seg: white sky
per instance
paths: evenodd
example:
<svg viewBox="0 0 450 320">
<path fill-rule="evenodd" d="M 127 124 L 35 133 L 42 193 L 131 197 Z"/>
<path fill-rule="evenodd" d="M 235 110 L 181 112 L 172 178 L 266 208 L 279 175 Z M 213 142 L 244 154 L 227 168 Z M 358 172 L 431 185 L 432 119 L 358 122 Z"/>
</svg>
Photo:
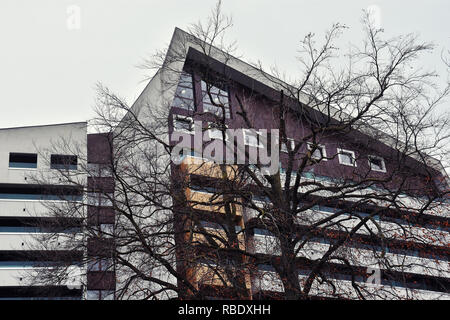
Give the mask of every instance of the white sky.
<svg viewBox="0 0 450 320">
<path fill-rule="evenodd" d="M 0 0 L 0 127 L 8 127 L 66 122 L 85 121 L 93 116 L 92 108 L 95 96 L 94 86 L 99 81 L 132 103 L 144 86 L 145 72 L 137 67 L 148 55 L 168 44 L 175 26 L 185 29 L 187 25 L 207 16 L 216 1 L 208 0 L 71 0 Z M 309 30 L 320 35 L 334 22 L 346 23 L 350 28 L 344 40 L 356 43 L 361 39 L 361 10 L 371 5 L 379 7 L 381 25 L 390 35 L 418 32 L 423 40 L 435 42 L 438 46 L 436 53 L 423 60 L 426 66 L 444 71 L 440 58 L 440 52 L 443 48 L 450 49 L 450 0 L 411 1 L 401 0 L 340 0 L 317 1 L 289 0 L 224 0 L 224 11 L 232 14 L 235 25 L 228 37 L 238 42 L 239 52 L 247 62 L 260 60 L 267 66 L 275 64 L 282 70 L 295 73 L 295 59 L 298 42 Z M 77 5 L 81 10 L 80 29 L 70 30 L 67 26 L 69 15 L 66 10 L 72 5 Z"/>
</svg>

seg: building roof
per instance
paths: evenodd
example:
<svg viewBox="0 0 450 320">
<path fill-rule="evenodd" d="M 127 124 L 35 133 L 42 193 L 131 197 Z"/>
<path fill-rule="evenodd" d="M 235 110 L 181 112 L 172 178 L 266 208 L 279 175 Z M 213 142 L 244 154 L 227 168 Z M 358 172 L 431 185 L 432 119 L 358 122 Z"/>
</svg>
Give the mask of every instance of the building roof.
<svg viewBox="0 0 450 320">
<path fill-rule="evenodd" d="M 8 130 L 15 129 L 34 128 L 41 127 L 56 126 L 73 125 L 80 124 L 87 125 L 87 122 L 85 121 L 81 121 L 83 122 L 76 122 L 62 123 L 52 124 L 36 125 L 24 126 L 14 127 L 10 127 L 0 128 L 0 130 Z"/>
<path fill-rule="evenodd" d="M 132 109 L 139 108 L 141 100 L 153 80 L 159 76 L 164 83 L 164 77 L 177 77 L 183 68 L 185 61 L 189 58 L 198 60 L 199 53 L 207 56 L 208 58 L 222 66 L 222 71 L 234 72 L 234 79 L 255 89 L 260 89 L 264 87 L 279 91 L 282 89 L 290 88 L 295 91 L 294 87 L 279 79 L 250 64 L 223 51 L 216 47 L 210 45 L 181 29 L 176 27 L 169 45 L 163 65 L 164 71 L 169 70 L 169 72 L 162 72 L 158 71 L 133 105 Z M 375 137 L 379 141 L 394 149 L 404 146 L 404 144 L 396 138 L 364 122 L 358 121 L 358 131 L 370 137 Z M 443 166 L 439 160 L 424 153 L 420 154 L 412 154 L 412 158 L 419 161 L 423 160 L 422 157 L 426 158 L 427 165 L 441 173 L 444 177 L 448 177 L 446 172 Z M 326 110 L 318 106 L 313 109 L 306 104 L 307 98 L 306 94 L 300 94 L 299 101 L 303 105 L 324 115 Z M 351 118 L 350 115 L 341 110 L 334 109 L 329 113 L 335 115 L 339 115 L 340 119 L 332 118 L 337 121 Z M 289 95 L 289 91 L 284 93 Z"/>
</svg>

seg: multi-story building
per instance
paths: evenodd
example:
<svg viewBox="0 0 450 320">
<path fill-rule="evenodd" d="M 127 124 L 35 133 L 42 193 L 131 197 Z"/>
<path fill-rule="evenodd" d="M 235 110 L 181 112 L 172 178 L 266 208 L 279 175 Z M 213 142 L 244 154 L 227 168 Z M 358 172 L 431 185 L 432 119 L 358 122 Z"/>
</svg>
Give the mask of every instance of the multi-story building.
<svg viewBox="0 0 450 320">
<path fill-rule="evenodd" d="M 114 179 L 111 171 L 112 151 L 112 143 L 110 134 L 87 134 L 87 171 L 88 175 L 87 182 L 87 206 L 86 211 L 87 217 L 86 222 L 88 229 L 94 231 L 87 239 L 86 253 L 87 257 L 86 280 L 85 284 L 86 294 L 85 298 L 89 300 L 113 300 L 116 286 L 115 269 L 112 251 L 107 249 L 113 245 L 112 237 L 114 232 L 115 216 L 113 207 L 114 189 Z"/>
<path fill-rule="evenodd" d="M 162 278 L 175 286 L 186 288 L 178 297 L 190 298 L 196 295 L 193 291 L 200 291 L 202 298 L 233 298 L 254 299 L 283 297 L 286 291 L 275 267 L 282 255 L 278 234 L 268 224 L 264 213 L 279 209 L 267 196 L 266 185 L 245 184 L 242 189 L 236 189 L 242 178 L 240 167 L 255 168 L 251 163 L 214 164 L 212 154 L 205 155 L 203 136 L 221 142 L 236 139 L 248 154 L 268 147 L 261 140 L 262 130 L 278 128 L 273 110 L 278 101 L 281 82 L 242 61 L 204 43 L 181 30 L 176 29 L 169 47 L 165 64 L 151 80 L 118 127 L 115 137 L 125 136 L 119 149 L 133 148 L 129 155 L 133 157 L 142 150 L 150 150 L 146 144 L 141 149 L 134 139 L 133 118 L 145 124 L 153 115 L 161 121 L 148 130 L 158 129 L 158 139 L 174 146 L 178 141 L 175 136 L 185 136 L 187 143 L 176 163 L 171 164 L 173 199 L 159 211 L 165 215 L 167 208 L 173 208 L 176 254 L 171 266 L 181 275 L 178 280 L 168 275 L 163 266 L 151 273 L 153 279 Z M 392 299 L 397 298 L 450 299 L 448 199 L 434 199 L 427 210 L 419 210 L 430 187 L 442 190 L 448 188 L 447 177 L 439 162 L 429 156 L 427 165 L 412 156 L 402 157 L 396 140 L 373 129 L 363 127 L 333 136 L 318 136 L 316 141 L 307 141 L 294 153 L 294 145 L 312 133 L 306 122 L 299 125 L 302 112 L 311 112 L 316 120 L 324 116 L 320 111 L 303 108 L 293 111 L 286 121 L 287 143 L 281 145 L 278 167 L 281 185 L 286 181 L 290 156 L 296 152 L 300 158 L 309 154 L 310 162 L 299 178 L 307 185 L 317 183 L 330 188 L 350 186 L 362 176 L 380 179 L 392 176 L 384 188 L 373 185 L 358 189 L 350 196 L 335 197 L 324 191 L 313 193 L 306 187 L 301 190 L 298 216 L 287 224 L 290 233 L 301 234 L 317 221 L 329 219 L 332 223 L 323 228 L 317 228 L 291 262 L 297 281 L 303 285 L 313 267 L 336 241 L 347 238 L 351 229 L 365 217 L 370 216 L 366 229 L 360 228 L 345 245 L 346 260 L 325 261 L 322 276 L 326 273 L 327 283 L 314 282 L 309 296 L 322 298 L 335 297 L 358 298 L 353 283 L 365 286 L 370 298 Z M 88 174 L 86 186 L 87 225 L 99 229 L 101 237 L 88 237 L 86 249 L 82 254 L 89 262 L 87 268 L 77 283 L 61 286 L 59 295 L 91 299 L 112 299 L 127 281 L 109 249 L 114 246 L 117 225 L 121 223 L 120 215 L 115 212 L 115 184 L 111 169 L 119 165 L 113 151 L 116 142 L 107 134 L 87 135 L 85 125 L 79 124 L 5 129 L 0 130 L 0 179 L 1 241 L 0 284 L 3 297 L 35 297 L 37 288 L 26 285 L 26 290 L 18 293 L 22 286 L 17 272 L 34 264 L 19 258 L 22 244 L 21 238 L 37 230 L 25 226 L 30 206 L 42 216 L 46 216 L 42 201 L 61 201 L 43 196 L 27 179 L 29 172 L 52 172 L 52 165 L 84 166 Z M 57 136 L 76 137 L 87 157 L 66 153 L 50 153 L 45 166 L 38 151 L 54 146 L 51 139 Z M 404 183 L 397 207 L 377 195 L 385 195 L 395 188 L 396 180 Z M 376 227 L 389 236 L 386 242 L 373 234 Z M 242 101 L 253 126 L 249 126 L 242 117 Z M 368 195 L 374 201 L 364 201 L 356 206 L 354 200 Z M 170 163 L 169 152 L 154 163 Z M 235 138 L 231 138 L 225 129 L 241 130 Z M 373 283 L 367 283 L 369 269 L 374 272 Z M 335 287 L 338 294 L 334 296 L 325 286 Z M 131 232 L 132 228 L 120 226 L 122 231 Z M 340 222 L 333 221 L 333 216 L 338 213 Z M 290 187 L 298 176 L 293 173 Z M 143 292 L 149 288 L 136 286 Z M 121 290 L 121 298 L 128 295 Z M 195 143 L 200 138 L 200 149 Z M 140 258 L 130 252 L 133 259 Z"/>
<path fill-rule="evenodd" d="M 426 164 L 413 156 L 402 156 L 398 140 L 363 124 L 356 130 L 333 136 L 318 135 L 316 140 L 304 143 L 296 153 L 304 156 L 310 151 L 313 164 L 302 172 L 302 180 L 313 184 L 317 182 L 331 188 L 354 183 L 363 176 L 382 180 L 390 176 L 394 177 L 386 184 L 374 185 L 355 191 L 361 197 L 373 193 L 372 200 L 355 207 L 356 197 L 335 197 L 324 191 L 307 196 L 309 189 L 303 188 L 302 202 L 298 206 L 311 207 L 300 212 L 294 222 L 297 233 L 307 229 L 310 225 L 348 209 L 347 218 L 340 222 L 332 221 L 336 226 L 322 229 L 298 252 L 295 262 L 299 282 L 303 284 L 314 265 L 338 239 L 346 238 L 361 217 L 372 215 L 376 221 L 371 228 L 358 230 L 346 246 L 348 260 L 327 261 L 324 269 L 337 292 L 327 295 L 327 284 L 316 283 L 311 290 L 311 296 L 359 298 L 352 282 L 364 285 L 371 298 L 390 299 L 401 298 L 450 299 L 449 260 L 448 198 L 431 197 L 427 191 L 436 187 L 444 195 L 448 189 L 448 178 L 439 161 L 429 157 Z M 226 212 L 223 187 L 224 168 L 214 163 L 214 157 L 195 147 L 195 136 L 207 134 L 210 139 L 223 141 L 229 138 L 223 129 L 243 129 L 241 140 L 248 151 L 262 148 L 259 129 L 279 128 L 273 109 L 277 105 L 281 82 L 235 58 L 194 38 L 181 30 L 176 29 L 168 50 L 168 71 L 161 70 L 156 77 L 165 78 L 164 72 L 178 71 L 179 81 L 172 89 L 167 88 L 170 103 L 169 132 L 178 136 L 170 141 L 176 145 L 180 134 L 187 136 L 188 145 L 180 167 L 190 181 L 185 190 L 185 196 L 196 214 L 188 212 L 189 218 L 181 218 L 185 233 L 176 240 L 182 246 L 189 242 L 198 247 L 210 241 L 205 233 L 206 229 L 228 242 L 232 233 L 227 232 L 226 217 L 231 217 L 237 230 L 237 247 L 268 262 L 252 266 L 244 256 L 226 256 L 223 260 L 233 259 L 239 271 L 230 276 L 242 275 L 241 287 L 246 293 L 237 297 L 266 298 L 283 297 L 283 284 L 271 263 L 281 256 L 279 241 L 261 217 L 262 208 L 274 209 L 261 187 L 254 185 L 251 204 L 247 207 L 245 198 L 236 201 L 233 212 Z M 230 297 L 231 279 L 212 257 L 208 262 L 208 254 L 201 250 L 192 249 L 192 259 L 199 258 L 196 264 L 181 254 L 179 259 L 188 262 L 178 266 L 197 286 L 213 297 Z M 306 121 L 300 123 L 301 116 L 286 119 L 286 133 L 289 146 L 282 145 L 280 157 L 280 177 L 283 185 L 286 178 L 289 150 L 293 150 L 297 142 L 312 133 Z M 402 190 L 398 204 L 392 205 L 387 201 L 376 199 L 395 190 Z M 389 236 L 387 243 L 373 235 L 374 224 Z M 317 110 L 308 110 L 306 106 L 292 113 L 313 112 L 316 119 L 328 117 Z M 245 100 L 246 112 L 253 123 L 251 128 L 242 117 L 241 102 Z M 231 181 L 238 165 L 227 165 L 227 175 Z M 378 277 L 372 284 L 367 282 L 371 271 Z M 433 200 L 427 210 L 420 210 L 428 198 Z M 151 100 L 152 89 L 150 85 L 145 98 Z M 294 172 L 290 177 L 292 186 L 296 177 Z M 405 184 L 401 188 L 396 185 L 400 181 Z"/>
<path fill-rule="evenodd" d="M 107 134 L 87 134 L 87 122 L 75 123 L 0 129 L 1 150 L 0 185 L 0 299 L 112 299 L 114 295 L 115 280 L 113 270 L 108 262 L 111 257 L 105 257 L 105 252 L 99 252 L 99 241 L 107 242 L 113 228 L 114 222 L 114 214 L 111 208 L 111 198 L 106 197 L 114 191 L 111 175 L 108 170 L 111 161 L 110 142 Z M 68 270 L 73 276 L 53 285 L 35 273 L 48 267 L 52 267 L 52 261 L 60 265 L 65 256 L 68 263 Z M 57 229 L 61 224 L 64 214 L 56 216 L 54 210 L 70 202 L 69 208 L 78 208 L 77 203 L 81 203 L 76 214 L 66 217 L 73 220 L 74 228 L 63 228 L 59 238 Z M 80 245 L 83 241 L 77 242 L 77 247 L 71 248 L 69 243 L 79 231 L 83 220 L 93 230 L 99 229 L 101 236 L 89 235 L 86 246 Z M 69 176 L 73 183 L 69 183 Z"/>
<path fill-rule="evenodd" d="M 76 264 L 71 267 L 73 276 L 70 280 L 50 286 L 33 282 L 30 278 L 33 272 L 49 265 L 55 260 L 63 258 L 66 252 L 62 243 L 58 242 L 46 244 L 51 253 L 40 256 L 39 251 L 42 247 L 35 238 L 46 233 L 45 222 L 50 216 L 48 206 L 64 203 L 66 196 L 68 201 L 82 201 L 82 194 L 73 185 L 62 183 L 56 172 L 63 168 L 71 172 L 77 172 L 78 167 L 84 165 L 77 153 L 60 153 L 55 145 L 56 141 L 65 141 L 73 146 L 86 147 L 87 124 L 82 122 L 62 124 L 0 129 L 0 299 L 15 299 L 53 298 L 78 299 L 82 297 L 82 291 L 80 273 Z M 46 184 L 37 183 L 45 178 Z M 61 232 L 75 232 L 72 230 L 61 230 Z"/>
</svg>

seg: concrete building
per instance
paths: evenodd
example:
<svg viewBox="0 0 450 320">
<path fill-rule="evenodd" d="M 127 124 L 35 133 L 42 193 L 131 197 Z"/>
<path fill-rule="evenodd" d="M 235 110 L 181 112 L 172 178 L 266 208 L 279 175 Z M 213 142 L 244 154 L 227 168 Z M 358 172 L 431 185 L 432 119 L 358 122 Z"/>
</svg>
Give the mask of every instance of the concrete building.
<svg viewBox="0 0 450 320">
<path fill-rule="evenodd" d="M 450 299 L 449 240 L 449 221 L 450 215 L 448 199 L 434 199 L 430 208 L 417 214 L 430 185 L 445 191 L 450 186 L 440 163 L 430 157 L 426 166 L 417 158 L 406 156 L 401 168 L 415 174 L 407 181 L 409 193 L 401 194 L 400 205 L 396 210 L 381 200 L 355 207 L 351 199 L 330 197 L 325 191 L 306 196 L 311 189 L 302 188 L 302 208 L 291 226 L 300 233 L 321 219 L 332 218 L 335 213 L 348 210 L 348 217 L 339 222 L 338 227 L 323 228 L 296 255 L 295 265 L 296 281 L 303 283 L 314 265 L 336 241 L 347 237 L 348 233 L 363 217 L 374 215 L 366 229 L 359 229 L 345 248 L 351 263 L 327 260 L 325 271 L 341 297 L 358 298 L 351 282 L 362 285 L 378 299 L 410 298 L 429 299 Z M 105 249 L 116 244 L 111 236 L 122 222 L 114 210 L 113 199 L 118 197 L 110 168 L 122 164 L 114 162 L 113 150 L 117 145 L 109 134 L 87 135 L 85 123 L 0 129 L 0 298 L 46 296 L 37 293 L 41 288 L 22 282 L 20 272 L 35 265 L 33 261 L 21 260 L 23 238 L 36 231 L 25 224 L 31 212 L 45 218 L 45 207 L 41 202 L 64 200 L 43 192 L 27 176 L 41 172 L 50 177 L 54 166 L 69 165 L 68 171 L 75 172 L 79 166 L 87 169 L 85 186 L 86 224 L 102 231 L 100 238 L 87 238 L 86 252 L 82 253 L 90 262 L 71 283 L 57 285 L 48 296 L 95 299 L 111 299 L 128 296 L 121 289 L 128 275 Z M 180 171 L 189 182 L 188 187 L 178 190 L 191 206 L 187 217 L 185 203 L 177 207 L 178 196 L 168 201 L 167 208 L 174 207 L 176 235 L 172 236 L 177 250 L 171 265 L 207 298 L 236 298 L 231 283 L 240 282 L 240 299 L 283 298 L 285 288 L 273 265 L 280 259 L 281 253 L 277 238 L 264 222 L 262 211 L 274 209 L 263 192 L 266 186 L 250 185 L 251 197 L 235 197 L 232 213 L 223 206 L 224 195 L 216 197 L 224 171 L 193 147 L 183 149 L 180 164 L 171 164 L 172 173 Z M 271 111 L 278 98 L 281 82 L 242 61 L 204 43 L 177 28 L 169 46 L 164 68 L 156 73 L 112 136 L 139 137 L 140 133 L 127 126 L 134 115 L 142 124 L 152 117 L 162 119 L 161 123 L 148 123 L 161 131 L 157 138 L 171 145 L 176 145 L 175 135 L 184 136 L 191 146 L 195 145 L 196 129 L 205 134 L 213 141 L 224 141 L 222 131 L 210 126 L 220 116 L 228 129 L 242 129 L 240 138 L 246 151 L 262 149 L 259 130 L 277 128 Z M 302 181 L 332 187 L 344 182 L 351 186 L 356 176 L 365 174 L 381 179 L 395 172 L 400 154 L 395 139 L 368 127 L 361 126 L 343 135 L 321 138 L 313 143 L 306 143 L 296 152 L 300 155 L 310 154 L 314 162 L 301 176 Z M 292 117 L 287 120 L 288 145 L 282 145 L 279 158 L 280 180 L 285 183 L 289 151 L 300 140 L 312 132 L 308 125 L 298 125 L 298 119 Z M 234 233 L 233 248 L 249 254 L 224 255 L 223 261 L 209 260 L 210 253 L 201 248 L 208 241 L 202 233 L 205 229 L 228 242 Z M 153 279 L 163 279 L 175 286 L 186 285 L 167 273 L 163 267 L 157 266 L 151 272 Z M 51 151 L 56 137 L 64 138 L 67 146 L 78 144 L 77 153 Z M 239 115 L 239 100 L 244 100 L 255 126 L 251 129 Z M 318 298 L 336 297 L 316 282 L 311 289 L 311 296 Z M 235 280 L 221 271 L 219 262 L 231 264 L 238 261 L 240 267 L 235 270 Z M 372 186 L 358 190 L 351 196 L 362 197 L 368 193 L 383 194 L 386 190 Z M 391 237 L 387 243 L 373 236 L 373 228 L 380 228 Z M 234 180 L 239 165 L 229 163 L 224 170 Z M 133 156 L 141 149 L 155 147 L 150 144 L 130 147 L 129 154 Z M 158 163 L 170 164 L 170 153 L 157 158 Z M 322 110 L 311 110 L 304 106 L 317 119 L 324 117 Z M 179 298 L 192 298 L 192 288 L 187 288 Z M 368 282 L 367 270 L 373 270 L 375 277 L 372 283 Z M 379 256 L 390 264 L 389 268 L 379 264 Z M 406 229 L 410 237 L 395 236 Z M 48 188 L 61 187 L 56 179 Z M 175 294 L 159 298 L 177 298 Z M 130 258 L 139 259 L 131 251 Z M 225 219 L 229 229 L 223 228 Z M 130 294 L 131 299 L 140 295 Z"/>
<path fill-rule="evenodd" d="M 298 282 L 304 282 L 316 260 L 321 258 L 333 244 L 335 239 L 346 237 L 346 232 L 356 225 L 359 217 L 381 212 L 374 216 L 379 227 L 390 236 L 388 243 L 383 243 L 367 230 L 359 230 L 347 248 L 353 272 L 341 261 L 327 262 L 329 275 L 340 296 L 357 299 L 359 295 L 353 290 L 352 281 L 359 283 L 376 299 L 416 298 L 421 299 L 450 299 L 450 289 L 448 260 L 450 236 L 448 226 L 449 212 L 448 197 L 435 199 L 428 210 L 419 210 L 426 202 L 428 189 L 435 187 L 442 191 L 449 190 L 448 178 L 439 161 L 430 157 L 425 165 L 418 157 L 410 156 L 402 162 L 403 169 L 412 174 L 406 181 L 406 186 L 396 209 L 382 201 L 375 201 L 355 209 L 352 199 L 334 199 L 325 192 L 317 193 L 310 197 L 305 196 L 303 205 L 316 204 L 298 214 L 298 230 L 305 230 L 310 225 L 343 210 L 349 210 L 348 220 L 317 235 L 297 255 Z M 172 70 L 176 70 L 179 78 L 178 85 L 163 90 L 170 100 L 169 132 L 188 136 L 192 150 L 186 151 L 180 168 L 195 182 L 186 189 L 186 198 L 194 204 L 201 225 L 225 238 L 228 233 L 223 225 L 223 216 L 229 215 L 220 205 L 222 198 L 216 197 L 222 175 L 218 166 L 211 170 L 211 158 L 194 150 L 197 120 L 202 127 L 201 134 L 206 131 L 212 140 L 224 140 L 220 130 L 210 128 L 208 124 L 224 116 L 227 129 L 248 128 L 239 114 L 239 100 L 245 101 L 255 130 L 277 128 L 271 110 L 278 100 L 281 80 L 274 78 L 227 54 L 206 44 L 176 28 L 168 50 L 167 71 L 161 70 L 157 77 L 170 80 Z M 375 129 L 361 125 L 358 129 L 339 136 L 320 138 L 314 143 L 306 143 L 297 152 L 304 155 L 310 150 L 317 163 L 302 173 L 302 180 L 333 187 L 347 180 L 350 185 L 358 176 L 367 175 L 377 180 L 390 175 L 401 177 L 396 171 L 401 158 L 397 140 Z M 267 205 L 260 187 L 256 187 L 251 206 L 246 206 L 243 198 L 232 215 L 238 230 L 238 247 L 271 262 L 281 255 L 278 240 L 261 220 L 261 210 L 255 209 L 255 204 L 261 208 Z M 248 298 L 283 298 L 283 285 L 271 264 L 260 264 L 252 268 L 248 266 L 240 270 Z M 193 282 L 214 297 L 232 298 L 226 287 L 232 281 L 212 275 L 206 278 L 207 273 L 217 273 L 217 260 L 209 264 L 200 259 L 197 265 L 181 266 Z M 288 141 L 292 146 L 282 146 L 280 158 L 281 181 L 285 181 L 288 162 L 288 149 L 293 150 L 296 142 L 311 134 L 311 128 L 293 118 L 286 121 Z M 246 129 L 242 137 L 246 150 L 262 148 L 258 140 L 259 133 Z M 176 240 L 181 245 L 189 242 L 200 244 L 207 242 L 200 231 L 191 231 Z M 334 297 L 317 282 L 311 290 L 311 295 L 320 298 Z M 387 191 L 375 186 L 356 191 L 360 195 L 372 192 L 382 194 Z M 316 118 L 327 117 L 319 110 L 310 110 Z M 370 283 L 369 271 L 373 271 L 378 277 L 374 283 Z M 199 224 L 189 219 L 183 222 L 185 228 L 192 228 L 189 224 Z M 381 254 L 390 267 L 378 263 Z M 144 97 L 151 100 L 151 84 L 145 89 L 150 93 Z M 406 228 L 408 236 L 400 236 Z M 395 190 L 394 183 L 387 187 Z M 237 260 L 242 261 L 243 257 L 233 257 Z M 309 190 L 303 189 L 306 195 Z"/>
<path fill-rule="evenodd" d="M 41 223 L 50 217 L 47 206 L 51 204 L 64 203 L 66 195 L 69 201 L 82 201 L 82 193 L 67 184 L 62 185 L 56 171 L 66 166 L 69 172 L 77 172 L 78 166 L 84 166 L 83 161 L 75 152 L 70 154 L 58 152 L 57 143 L 64 141 L 75 148 L 86 149 L 87 126 L 86 122 L 0 129 L 0 299 L 34 299 L 42 298 L 79 299 L 83 294 L 79 268 L 75 265 L 70 268 L 73 275 L 69 281 L 51 286 L 42 286 L 38 283 L 33 283 L 30 278 L 33 271 L 50 265 L 53 261 L 41 261 L 45 258 L 32 250 L 38 250 L 35 237 L 46 232 Z M 59 241 L 50 245 L 55 259 L 64 254 L 63 246 Z M 49 184 L 43 185 L 35 182 L 44 178 Z M 82 175 L 77 178 L 81 181 L 86 177 Z M 62 233 L 71 231 L 62 229 Z"/>
<path fill-rule="evenodd" d="M 114 193 L 111 175 L 104 167 L 109 167 L 111 159 L 109 135 L 99 134 L 87 134 L 87 122 L 75 123 L 0 129 L 0 299 L 113 299 L 115 282 L 113 269 L 106 267 L 104 253 L 98 253 L 98 242 L 103 240 L 88 236 L 86 246 L 82 245 L 83 237 L 79 242 L 74 240 L 84 220 L 88 228 L 103 230 L 102 236 L 113 231 L 114 214 L 111 208 L 111 202 L 102 195 Z M 37 273 L 51 267 L 53 262 L 64 266 L 64 271 L 68 271 L 61 283 L 52 284 L 45 281 L 45 277 L 36 277 Z M 61 223 L 61 217 L 54 214 L 56 209 L 78 208 L 75 204 L 79 202 L 79 211 L 72 215 L 67 214 L 67 219 L 73 221 L 74 228 L 63 228 L 59 236 L 54 229 Z M 67 268 L 59 261 L 65 257 L 68 262 Z"/>
</svg>

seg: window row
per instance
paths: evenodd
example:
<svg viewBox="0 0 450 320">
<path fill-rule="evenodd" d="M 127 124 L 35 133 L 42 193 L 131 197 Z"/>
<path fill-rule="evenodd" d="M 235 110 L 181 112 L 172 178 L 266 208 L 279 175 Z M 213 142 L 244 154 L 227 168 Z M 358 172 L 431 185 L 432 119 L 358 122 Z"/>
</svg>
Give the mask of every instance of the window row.
<svg viewBox="0 0 450 320">
<path fill-rule="evenodd" d="M 355 167 L 357 167 L 356 156 L 354 151 L 340 148 L 337 148 L 337 152 L 338 158 L 340 164 Z M 325 145 L 321 144 L 314 144 L 307 142 L 307 148 L 311 153 L 311 158 L 315 160 L 323 161 L 327 161 L 327 154 L 326 150 Z M 386 168 L 384 159 L 382 157 L 373 155 L 368 155 L 368 163 L 372 171 L 382 172 L 386 172 Z M 287 153 L 295 149 L 295 142 L 293 139 L 287 138 L 288 143 L 282 143 L 281 147 L 281 151 Z"/>
<path fill-rule="evenodd" d="M 36 200 L 69 201 L 82 201 L 82 190 L 75 187 L 69 186 L 51 186 L 29 185 L 4 184 L 0 184 L 0 199 L 11 200 Z"/>
<path fill-rule="evenodd" d="M 9 168 L 37 169 L 37 161 L 38 155 L 35 153 L 9 153 Z M 52 154 L 50 157 L 50 169 L 56 169 L 77 170 L 78 161 L 77 156 L 71 155 L 66 155 Z"/>
<path fill-rule="evenodd" d="M 192 117 L 178 115 L 174 115 L 173 122 L 173 127 L 175 131 L 191 134 L 195 134 L 194 121 Z M 253 129 L 243 129 L 243 135 L 244 145 L 253 147 L 264 148 L 265 143 L 262 141 L 260 132 Z M 348 166 L 357 167 L 356 157 L 354 151 L 338 148 L 337 149 L 338 160 L 340 164 Z M 319 144 L 307 143 L 307 148 L 311 153 L 311 158 L 318 161 L 328 161 L 325 145 Z M 386 167 L 384 159 L 382 157 L 373 155 L 368 155 L 368 163 L 372 171 L 382 172 L 386 172 Z M 223 140 L 223 131 L 212 123 L 208 123 L 207 131 L 209 139 L 216 139 Z M 289 137 L 286 143 L 281 143 L 281 151 L 287 153 L 295 149 L 295 141 Z M 225 130 L 225 140 L 228 141 L 228 135 Z"/>
<path fill-rule="evenodd" d="M 195 130 L 194 121 L 192 117 L 185 116 L 179 115 L 174 115 L 173 121 L 173 125 L 174 131 L 182 132 L 190 134 L 195 134 Z M 264 145 L 260 137 L 261 133 L 259 131 L 252 129 L 243 129 L 243 134 L 244 144 L 250 146 L 264 148 Z M 228 141 L 229 136 L 227 131 L 229 127 L 225 126 L 224 130 L 217 124 L 208 121 L 206 131 L 210 139 L 214 139 L 223 140 L 224 136 L 223 134 L 225 133 L 225 141 Z"/>
</svg>

